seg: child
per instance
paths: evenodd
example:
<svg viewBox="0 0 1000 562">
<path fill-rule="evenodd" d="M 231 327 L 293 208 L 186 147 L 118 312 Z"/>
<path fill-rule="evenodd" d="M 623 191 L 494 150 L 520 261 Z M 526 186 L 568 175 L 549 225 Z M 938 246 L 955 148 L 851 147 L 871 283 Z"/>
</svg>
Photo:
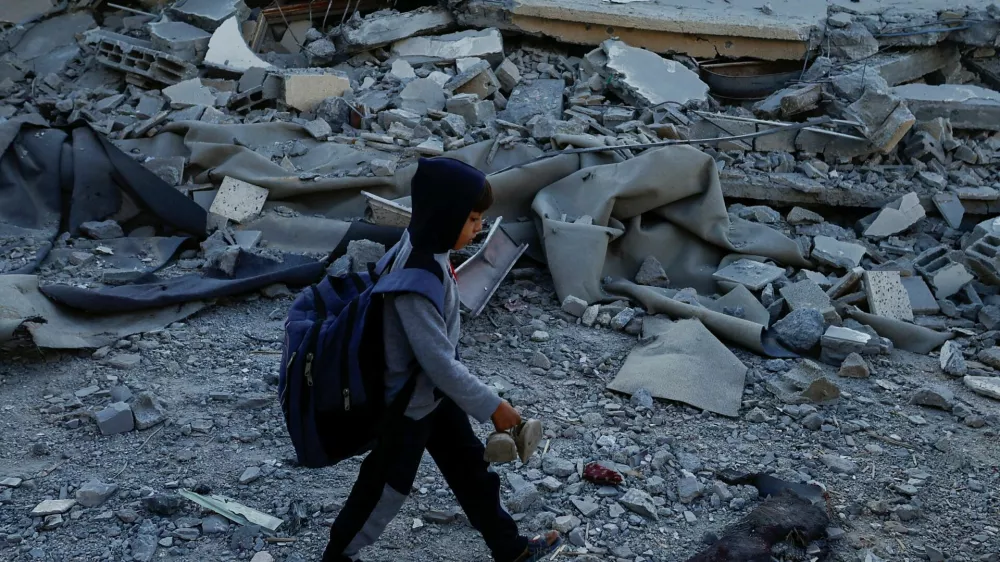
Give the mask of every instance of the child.
<svg viewBox="0 0 1000 562">
<path fill-rule="evenodd" d="M 360 549 L 373 544 L 400 509 L 413 484 L 425 448 L 429 452 L 474 528 L 482 535 L 496 562 L 535 562 L 554 551 L 561 541 L 556 531 L 531 540 L 518 534 L 517 525 L 501 505 L 499 476 L 487 470 L 483 444 L 475 434 L 469 420 L 470 415 L 481 423 L 491 419 L 498 433 L 518 427 L 521 415 L 474 375 L 458 360 L 456 351 L 460 336 L 459 296 L 455 275 L 449 261 L 449 251 L 464 248 L 482 229 L 482 215 L 494 202 L 491 188 L 480 170 L 453 159 L 440 157 L 420 160 L 411 184 L 412 220 L 397 246 L 398 250 L 392 269 L 418 267 L 430 270 L 440 277 L 445 286 L 444 318 L 427 298 L 413 293 L 387 297 L 384 308 L 384 323 L 387 400 L 394 399 L 418 364 L 416 386 L 402 420 L 385 432 L 377 446 L 364 460 L 354 487 L 331 528 L 330 539 L 323 557 L 324 562 L 357 561 Z"/>
</svg>

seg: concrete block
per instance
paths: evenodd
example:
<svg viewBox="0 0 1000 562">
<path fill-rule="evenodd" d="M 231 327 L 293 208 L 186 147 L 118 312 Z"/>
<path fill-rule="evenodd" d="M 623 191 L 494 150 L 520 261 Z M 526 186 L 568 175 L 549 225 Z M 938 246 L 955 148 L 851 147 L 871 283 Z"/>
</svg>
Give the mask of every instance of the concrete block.
<svg viewBox="0 0 1000 562">
<path fill-rule="evenodd" d="M 886 82 L 891 86 L 912 82 L 959 60 L 959 53 L 956 45 L 946 44 L 940 44 L 935 46 L 905 51 L 895 51 L 867 60 L 868 67 L 875 69 Z"/>
<path fill-rule="evenodd" d="M 870 348 L 871 336 L 863 332 L 840 326 L 829 326 L 820 341 L 822 350 L 821 359 L 824 363 L 838 365 L 852 353 L 864 354 L 865 350 Z"/>
<path fill-rule="evenodd" d="M 96 414 L 96 420 L 98 427 L 103 435 L 109 435 L 127 432 L 134 430 L 134 418 L 130 407 L 127 403 L 121 402 L 117 402 L 111 404 Z"/>
<path fill-rule="evenodd" d="M 391 48 L 391 54 L 405 59 L 412 64 L 420 64 L 432 62 L 452 62 L 460 58 L 476 57 L 486 59 L 492 64 L 498 64 L 503 58 L 503 41 L 499 30 L 495 28 L 463 31 L 444 35 L 412 37 L 394 43 Z"/>
<path fill-rule="evenodd" d="M 243 0 L 179 0 L 169 9 L 169 13 L 175 18 L 189 23 L 211 32 L 217 30 L 227 21 L 231 19 L 235 22 L 244 22 L 251 12 Z"/>
<path fill-rule="evenodd" d="M 258 215 L 261 211 L 269 193 L 267 189 L 230 177 L 226 177 L 211 205 L 210 212 L 221 216 L 239 223 Z"/>
<path fill-rule="evenodd" d="M 412 65 L 403 59 L 396 59 L 391 66 L 389 74 L 393 77 L 402 82 L 415 79 L 416 75 Z"/>
<path fill-rule="evenodd" d="M 448 81 L 444 88 L 456 94 L 475 94 L 484 100 L 493 95 L 499 88 L 499 82 L 486 61 L 481 61 Z"/>
<path fill-rule="evenodd" d="M 1000 236 L 989 234 L 980 238 L 965 250 L 969 265 L 982 281 L 995 285 L 1000 285 Z"/>
<path fill-rule="evenodd" d="M 459 94 L 447 100 L 446 105 L 447 111 L 461 116 L 471 125 L 476 126 L 481 125 L 496 117 L 495 107 L 492 102 L 480 100 L 475 94 Z"/>
<path fill-rule="evenodd" d="M 864 276 L 865 288 L 870 312 L 878 316 L 912 322 L 913 316 L 908 294 L 900 279 L 899 273 L 895 271 L 865 271 Z"/>
<path fill-rule="evenodd" d="M 731 286 L 742 285 L 754 292 L 761 290 L 766 285 L 781 277 L 785 273 L 782 268 L 748 259 L 741 259 L 719 270 L 713 274 L 713 278 L 722 283 L 727 283 Z"/>
<path fill-rule="evenodd" d="M 408 38 L 446 31 L 456 24 L 450 9 L 436 7 L 422 7 L 402 13 L 389 10 L 382 10 L 371 13 L 360 19 L 351 18 L 343 27 L 341 39 L 344 51 L 352 53 L 366 51 Z"/>
<path fill-rule="evenodd" d="M 413 80 L 406 85 L 400 94 L 400 107 L 417 114 L 424 115 L 430 110 L 441 111 L 445 106 L 445 93 L 441 86 L 434 81 L 427 78 Z"/>
<path fill-rule="evenodd" d="M 770 119 L 786 118 L 817 108 L 822 95 L 822 88 L 820 84 L 807 84 L 794 86 L 777 91 L 762 101 L 754 105 L 754 112 L 763 118 Z"/>
<path fill-rule="evenodd" d="M 236 16 L 228 19 L 219 27 L 214 32 L 209 42 L 208 50 L 204 61 L 205 65 L 232 72 L 242 73 L 252 68 L 274 69 L 274 66 L 260 59 L 247 45 L 240 30 Z"/>
<path fill-rule="evenodd" d="M 149 25 L 150 37 L 153 48 L 171 54 L 194 64 L 199 64 L 204 60 L 207 53 L 211 34 L 202 29 L 181 21 L 162 21 Z"/>
<path fill-rule="evenodd" d="M 521 76 L 517 66 L 510 59 L 506 59 L 495 69 L 495 74 L 500 84 L 501 91 L 509 95 L 521 81 Z"/>
<path fill-rule="evenodd" d="M 444 144 L 441 139 L 434 137 L 430 137 L 414 147 L 415 152 L 422 155 L 434 157 L 442 155 L 444 152 Z"/>
<path fill-rule="evenodd" d="M 829 46 L 830 57 L 852 61 L 867 58 L 878 52 L 879 48 L 879 42 L 862 22 L 853 22 L 845 27 L 828 30 L 824 44 Z"/>
<path fill-rule="evenodd" d="M 857 353 L 851 353 L 844 359 L 838 372 L 838 376 L 850 378 L 868 378 L 870 375 L 870 369 L 867 363 L 861 355 Z"/>
<path fill-rule="evenodd" d="M 816 236 L 813 241 L 812 257 L 818 261 L 833 267 L 851 269 L 860 265 L 860 261 L 866 253 L 866 249 L 861 245 L 839 241 L 827 236 Z"/>
<path fill-rule="evenodd" d="M 890 94 L 873 90 L 866 90 L 861 97 L 847 108 L 847 114 L 851 116 L 857 121 L 861 123 L 865 136 L 883 153 L 887 153 L 894 149 L 899 142 L 914 124 L 916 120 L 899 98 Z"/>
<path fill-rule="evenodd" d="M 297 72 L 288 71 L 283 74 L 284 85 L 283 92 L 283 97 L 285 104 L 301 111 L 312 111 L 319 103 L 328 98 L 342 96 L 350 87 L 350 78 L 343 72 L 334 70 L 318 69 L 305 69 Z"/>
<path fill-rule="evenodd" d="M 100 29 L 95 29 L 84 34 L 84 42 L 95 47 L 95 59 L 102 64 L 121 71 L 141 76 L 163 84 L 174 84 L 198 76 L 198 70 L 196 66 L 174 55 L 156 50 L 150 42 L 114 33 Z"/>
<path fill-rule="evenodd" d="M 963 265 L 951 259 L 948 248 L 942 245 L 927 250 L 916 257 L 913 263 L 915 270 L 923 276 L 934 289 L 937 299 L 943 299 L 955 294 L 975 278 Z"/>
<path fill-rule="evenodd" d="M 860 267 L 855 267 L 847 272 L 847 274 L 831 285 L 831 286 L 826 292 L 831 299 L 835 299 L 843 296 L 847 294 L 855 287 L 862 277 L 864 269 Z"/>
<path fill-rule="evenodd" d="M 539 79 L 527 84 L 523 83 L 514 88 L 510 96 L 506 109 L 499 114 L 499 118 L 517 124 L 524 125 L 532 118 L 537 115 L 548 115 L 557 120 L 561 120 L 563 116 L 563 96 L 566 83 L 560 79 Z"/>
<path fill-rule="evenodd" d="M 312 28 L 312 22 L 308 20 L 302 20 L 300 21 L 294 21 L 289 23 L 279 43 L 289 54 L 299 54 L 302 50 L 302 45 L 305 44 L 307 32 Z"/>
<path fill-rule="evenodd" d="M 539 115 L 528 121 L 529 132 L 534 139 L 544 142 L 559 134 L 572 135 L 577 135 L 584 134 L 589 127 L 586 123 L 575 119 L 567 121 L 553 119 L 549 116 L 545 115 Z"/>
<path fill-rule="evenodd" d="M 211 107 L 215 105 L 217 96 L 212 90 L 204 86 L 199 78 L 194 78 L 173 85 L 163 89 L 162 93 L 167 96 L 171 103 L 171 108 L 178 109 L 193 106 L 204 106 Z"/>
<path fill-rule="evenodd" d="M 954 229 L 959 229 L 965 213 L 965 208 L 958 196 L 954 193 L 949 191 L 943 191 L 932 194 L 932 202 L 941 214 L 950 227 Z"/>
<path fill-rule="evenodd" d="M 690 133 L 693 138 L 716 138 L 756 133 L 758 129 L 755 123 L 719 117 L 694 120 L 690 129 Z M 719 150 L 726 151 L 742 151 L 755 149 L 752 140 L 744 141 L 721 141 L 716 145 Z"/>
<path fill-rule="evenodd" d="M 939 360 L 942 371 L 948 375 L 955 377 L 964 376 L 968 369 L 961 347 L 953 340 L 944 343 L 940 351 Z"/>
<path fill-rule="evenodd" d="M 1000 92 L 973 85 L 943 84 L 939 85 L 917 84 L 908 84 L 892 88 L 893 94 L 906 101 L 910 111 L 921 121 L 942 117 L 948 119 L 953 129 L 1000 131 Z"/>
<path fill-rule="evenodd" d="M 901 277 L 900 281 L 907 292 L 909 298 L 911 309 L 914 314 L 937 314 L 940 310 L 940 306 L 924 280 L 918 276 L 910 276 L 906 277 Z"/>
<path fill-rule="evenodd" d="M 778 291 L 785 300 L 790 310 L 811 309 L 819 311 L 827 323 L 839 324 L 841 320 L 834 307 L 828 295 L 813 281 L 807 279 L 793 284 L 786 285 Z"/>
<path fill-rule="evenodd" d="M 878 214 L 874 221 L 864 230 L 864 236 L 878 239 L 887 237 L 904 231 L 925 217 L 925 211 L 916 192 L 911 192 L 898 199 L 886 205 Z"/>
<path fill-rule="evenodd" d="M 963 379 L 965 386 L 974 392 L 983 396 L 996 400 L 1000 400 L 1000 377 L 966 376 Z"/>
</svg>

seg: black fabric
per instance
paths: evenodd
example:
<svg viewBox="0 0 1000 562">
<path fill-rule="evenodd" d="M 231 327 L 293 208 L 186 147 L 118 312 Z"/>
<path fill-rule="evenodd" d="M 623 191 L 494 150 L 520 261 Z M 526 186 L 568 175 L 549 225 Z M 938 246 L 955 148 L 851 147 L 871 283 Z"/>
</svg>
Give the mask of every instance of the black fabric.
<svg viewBox="0 0 1000 562">
<path fill-rule="evenodd" d="M 326 562 L 342 560 L 341 555 L 370 517 L 387 484 L 403 495 L 408 495 L 425 449 L 431 455 L 473 527 L 482 535 L 495 560 L 499 562 L 512 562 L 525 550 L 528 539 L 520 536 L 515 522 L 500 503 L 500 480 L 496 473 L 488 471 L 488 463 L 483 460 L 484 446 L 473 430 L 468 415 L 446 397 L 434 411 L 418 421 L 403 416 L 362 463 L 358 478 L 347 500 L 330 529 L 330 539 L 322 560 Z"/>
<path fill-rule="evenodd" d="M 442 267 L 432 254 L 412 249 L 403 268 L 410 269 L 422 269 L 431 273 L 441 281 L 444 282 L 444 272 Z"/>
<path fill-rule="evenodd" d="M 308 257 L 285 253 L 282 263 L 241 250 L 233 275 L 229 277 L 219 270 L 208 268 L 201 275 L 194 274 L 168 279 L 161 279 L 154 275 L 148 275 L 131 285 L 92 290 L 66 285 L 51 285 L 40 288 L 41 292 L 54 301 L 72 308 L 94 313 L 112 313 L 162 307 L 190 301 L 224 297 L 261 289 L 271 284 L 282 283 L 292 286 L 305 286 L 314 282 L 322 276 L 325 269 L 324 263 Z"/>
<path fill-rule="evenodd" d="M 421 158 L 411 182 L 411 218 L 408 228 L 411 243 L 415 250 L 435 254 L 445 253 L 453 248 L 469 215 L 484 192 L 486 176 L 476 168 L 455 159 L 443 157 L 430 158 Z"/>
<path fill-rule="evenodd" d="M 200 206 L 118 149 L 109 141 L 82 122 L 62 129 L 44 128 L 14 122 L 0 123 L 0 255 L 15 247 L 35 254 L 25 267 L 5 267 L 0 259 L 0 273 L 31 273 L 43 259 L 60 233 L 67 232 L 76 235 L 83 222 L 105 220 L 119 212 L 126 195 L 141 210 L 133 226 L 151 224 L 163 235 L 185 234 L 204 237 L 207 214 Z"/>
</svg>

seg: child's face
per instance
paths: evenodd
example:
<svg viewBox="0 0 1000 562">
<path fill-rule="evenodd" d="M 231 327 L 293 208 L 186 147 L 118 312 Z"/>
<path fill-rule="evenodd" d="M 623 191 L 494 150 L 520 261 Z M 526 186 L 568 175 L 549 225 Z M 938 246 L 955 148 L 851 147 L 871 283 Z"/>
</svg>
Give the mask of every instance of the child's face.
<svg viewBox="0 0 1000 562">
<path fill-rule="evenodd" d="M 473 211 L 468 217 L 458 238 L 453 248 L 455 250 L 460 250 L 470 243 L 482 230 L 482 213 Z"/>
</svg>

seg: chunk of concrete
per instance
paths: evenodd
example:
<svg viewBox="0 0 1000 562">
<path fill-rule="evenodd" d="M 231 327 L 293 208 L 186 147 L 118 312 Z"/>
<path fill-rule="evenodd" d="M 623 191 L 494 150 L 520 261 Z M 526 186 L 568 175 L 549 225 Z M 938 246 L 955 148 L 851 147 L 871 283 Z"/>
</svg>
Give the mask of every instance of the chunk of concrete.
<svg viewBox="0 0 1000 562">
<path fill-rule="evenodd" d="M 99 429 L 102 435 L 109 435 L 128 432 L 134 430 L 134 421 L 133 414 L 129 405 L 124 402 L 115 402 L 98 412 L 95 417 Z"/>
<path fill-rule="evenodd" d="M 110 219 L 103 221 L 91 221 L 80 224 L 80 231 L 90 238 L 96 240 L 102 240 L 120 238 L 124 236 L 124 232 L 120 225 L 115 221 Z"/>
<path fill-rule="evenodd" d="M 194 25 L 208 31 L 215 31 L 231 20 L 237 23 L 245 21 L 251 12 L 243 0 L 178 0 L 169 10 L 170 14 L 176 18 Z"/>
<path fill-rule="evenodd" d="M 961 347 L 953 340 L 945 342 L 942 346 L 939 359 L 941 368 L 943 372 L 950 376 L 957 377 L 966 375 L 968 368 Z"/>
<path fill-rule="evenodd" d="M 283 97 L 285 104 L 301 111 L 312 111 L 322 101 L 331 97 L 343 96 L 350 87 L 350 78 L 343 72 L 335 70 L 319 69 L 304 69 L 295 71 L 286 71 L 283 75 Z"/>
<path fill-rule="evenodd" d="M 476 57 L 485 59 L 496 65 L 503 59 L 503 41 L 499 29 L 493 28 L 480 30 L 471 30 L 436 36 L 411 37 L 394 43 L 391 48 L 391 54 L 405 59 L 412 64 L 420 64 L 432 62 L 452 62 L 460 58 Z"/>
<path fill-rule="evenodd" d="M 832 267 L 851 269 L 859 266 L 862 259 L 867 252 L 865 247 L 857 244 L 842 242 L 827 236 L 816 236 L 813 241 L 812 257 L 818 261 Z"/>
<path fill-rule="evenodd" d="M 942 117 L 948 119 L 953 129 L 1000 131 L 1000 92 L 973 85 L 943 84 L 939 85 L 917 84 L 908 84 L 892 88 L 893 94 L 906 101 L 910 111 L 921 121 Z"/>
<path fill-rule="evenodd" d="M 636 284 L 657 287 L 668 287 L 670 282 L 660 262 L 653 256 L 648 256 L 641 265 L 635 277 Z"/>
<path fill-rule="evenodd" d="M 423 78 L 410 81 L 400 94 L 400 108 L 422 115 L 426 114 L 428 110 L 442 111 L 445 106 L 445 93 L 441 86 L 429 78 Z"/>
<path fill-rule="evenodd" d="M 513 89 L 506 107 L 499 115 L 501 119 L 518 124 L 524 125 L 532 118 L 537 115 L 546 115 L 555 120 L 561 120 L 563 116 L 563 98 L 565 83 L 562 79 L 539 79 L 528 84 L 522 83 Z"/>
<path fill-rule="evenodd" d="M 501 91 L 509 95 L 521 81 L 521 76 L 517 66 L 509 59 L 505 59 L 494 71 L 497 78 L 500 83 Z"/>
<path fill-rule="evenodd" d="M 882 54 L 866 61 L 868 67 L 877 71 L 884 80 L 891 86 L 912 82 L 918 79 L 959 61 L 960 56 L 956 45 L 940 44 L 935 46 L 904 51 L 895 51 Z"/>
<path fill-rule="evenodd" d="M 370 50 L 412 37 L 445 31 L 454 26 L 455 21 L 451 11 L 442 7 L 425 7 L 401 13 L 391 10 L 381 10 L 371 13 L 360 19 L 352 19 L 343 25 L 341 40 L 345 51 L 353 53 Z"/>
<path fill-rule="evenodd" d="M 168 87 L 163 89 L 162 93 L 167 96 L 171 103 L 171 106 L 176 109 L 193 106 L 201 106 L 214 107 L 218 96 L 209 88 L 203 85 L 200 78 L 193 78 Z"/>
<path fill-rule="evenodd" d="M 403 59 L 397 59 L 392 63 L 389 75 L 402 82 L 415 79 L 416 75 L 412 65 Z"/>
<path fill-rule="evenodd" d="M 499 89 L 499 82 L 490 67 L 488 62 L 480 60 L 449 80 L 445 85 L 445 89 L 456 94 L 475 94 L 481 99 L 486 99 Z"/>
<path fill-rule="evenodd" d="M 211 205 L 210 212 L 240 223 L 258 215 L 261 211 L 269 193 L 267 189 L 227 176 L 223 181 L 221 186 Z"/>
<path fill-rule="evenodd" d="M 841 394 L 838 386 L 824 376 L 824 372 L 821 366 L 810 360 L 804 359 L 790 371 L 784 374 L 781 378 L 769 380 L 766 384 L 767 389 L 784 402 L 790 404 L 800 404 L 811 403 L 824 404 L 837 401 Z"/>
<path fill-rule="evenodd" d="M 936 384 L 921 387 L 911 396 L 910 403 L 912 404 L 936 408 L 947 411 L 951 411 L 954 407 L 955 403 L 955 398 L 953 392 L 942 385 Z"/>
<path fill-rule="evenodd" d="M 869 346 L 872 336 L 863 332 L 840 326 L 829 326 L 821 339 L 822 354 L 820 359 L 825 363 L 837 365 L 852 353 L 862 354 Z"/>
<path fill-rule="evenodd" d="M 67 513 L 78 502 L 74 499 L 48 499 L 43 501 L 34 507 L 30 513 L 30 517 L 45 517 L 51 515 Z"/>
<path fill-rule="evenodd" d="M 847 113 L 862 124 L 863 132 L 876 148 L 884 154 L 891 152 L 898 144 L 915 123 L 916 119 L 905 103 L 895 96 L 886 93 L 873 90 L 866 90 L 861 97 L 847 108 Z"/>
<path fill-rule="evenodd" d="M 831 57 L 852 61 L 868 57 L 878 52 L 879 48 L 879 42 L 862 22 L 853 22 L 845 27 L 828 30 L 824 44 L 828 46 Z"/>
<path fill-rule="evenodd" d="M 809 224 L 820 224 L 825 222 L 825 218 L 817 213 L 800 207 L 793 207 L 786 217 L 787 222 L 792 225 Z"/>
<path fill-rule="evenodd" d="M 925 217 L 925 211 L 920 202 L 919 196 L 914 192 L 910 192 L 898 199 L 886 205 L 878 214 L 873 222 L 864 230 L 864 237 L 883 238 L 905 231 Z"/>
<path fill-rule="evenodd" d="M 911 309 L 914 314 L 937 314 L 940 310 L 940 306 L 924 280 L 918 276 L 901 277 L 901 282 L 906 290 L 910 301 Z"/>
<path fill-rule="evenodd" d="M 679 63 L 647 50 L 630 46 L 622 41 L 610 39 L 603 42 L 600 49 L 604 52 L 603 66 L 596 69 L 611 80 L 611 87 L 627 101 L 635 105 L 646 107 L 672 102 L 686 105 L 693 102 L 698 103 L 707 101 L 709 88 L 696 73 Z"/>
<path fill-rule="evenodd" d="M 911 322 L 914 318 L 907 291 L 901 282 L 899 272 L 895 271 L 865 271 L 864 276 L 865 288 L 870 312 L 878 316 Z"/>
<path fill-rule="evenodd" d="M 312 22 L 308 20 L 290 22 L 282 37 L 280 44 L 288 53 L 293 54 L 301 53 L 302 47 L 306 41 L 306 34 L 312 27 Z"/>
<path fill-rule="evenodd" d="M 963 379 L 964 385 L 976 393 L 996 400 L 1000 400 L 1000 377 L 966 376 Z"/>
<path fill-rule="evenodd" d="M 796 283 L 786 285 L 780 289 L 780 293 L 792 311 L 803 309 L 810 309 L 818 311 L 828 323 L 839 323 L 840 319 L 829 297 L 818 284 L 809 279 L 805 279 Z"/>
<path fill-rule="evenodd" d="M 798 85 L 780 90 L 754 105 L 754 112 L 761 117 L 769 119 L 787 118 L 817 108 L 822 96 L 822 86 L 818 84 L 808 84 L 804 85 Z"/>
<path fill-rule="evenodd" d="M 203 62 L 207 53 L 212 35 L 204 30 L 184 22 L 178 21 L 163 21 L 149 25 L 151 43 L 155 49 L 172 54 L 180 58 L 196 64 Z"/>
<path fill-rule="evenodd" d="M 132 412 L 135 419 L 135 425 L 138 430 L 145 430 L 166 421 L 167 417 L 166 410 L 158 398 L 148 392 L 142 392 L 137 395 L 133 403 Z"/>
<path fill-rule="evenodd" d="M 941 214 L 950 227 L 954 229 L 959 229 L 965 214 L 965 208 L 957 194 L 950 191 L 943 191 L 932 194 L 932 202 Z"/>
<path fill-rule="evenodd" d="M 863 357 L 857 353 L 851 353 L 844 359 L 838 372 L 838 376 L 849 378 L 869 378 L 870 374 L 870 369 L 867 363 Z"/>
<path fill-rule="evenodd" d="M 965 253 L 969 265 L 978 275 L 983 282 L 995 285 L 1000 284 L 1000 236 L 990 234 L 982 237 L 966 248 Z"/>
<path fill-rule="evenodd" d="M 724 284 L 729 282 L 729 286 L 742 285 L 748 289 L 755 292 L 784 275 L 784 269 L 775 266 L 747 259 L 741 259 L 719 270 L 713 274 L 713 278 Z"/>
<path fill-rule="evenodd" d="M 773 329 L 778 340 L 784 345 L 797 352 L 807 352 L 819 342 L 824 333 L 825 321 L 820 311 L 813 308 L 800 308 L 793 311 L 775 323 Z"/>
<path fill-rule="evenodd" d="M 446 105 L 447 111 L 461 116 L 471 125 L 476 126 L 484 124 L 496 117 L 495 107 L 492 102 L 481 100 L 475 94 L 459 94 L 447 100 Z"/>
<path fill-rule="evenodd" d="M 955 294 L 974 279 L 973 275 L 961 264 L 954 261 L 949 254 L 949 248 L 943 245 L 928 249 L 916 257 L 913 262 L 915 270 L 921 274 L 935 290 L 935 296 L 939 299 L 947 298 Z"/>
<path fill-rule="evenodd" d="M 242 73 L 252 68 L 274 69 L 274 66 L 259 58 L 247 45 L 240 30 L 239 24 L 236 17 L 231 17 L 215 30 L 209 42 L 208 49 L 204 62 L 208 66 L 233 72 Z"/>
</svg>

